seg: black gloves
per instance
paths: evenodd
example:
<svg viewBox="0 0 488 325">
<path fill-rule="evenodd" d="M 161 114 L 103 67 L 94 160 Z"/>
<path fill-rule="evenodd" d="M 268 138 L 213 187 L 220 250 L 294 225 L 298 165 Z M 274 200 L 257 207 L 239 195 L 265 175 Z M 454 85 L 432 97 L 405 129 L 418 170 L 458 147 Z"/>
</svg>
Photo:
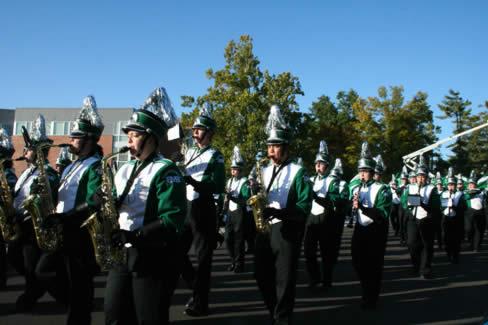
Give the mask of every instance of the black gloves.
<svg viewBox="0 0 488 325">
<path fill-rule="evenodd" d="M 183 177 L 186 183 L 193 186 L 195 190 L 201 194 L 206 194 L 210 196 L 214 193 L 215 193 L 214 185 L 212 183 L 202 182 L 196 180 L 190 176 L 186 175 Z"/>
<path fill-rule="evenodd" d="M 142 237 L 142 232 L 141 230 L 131 231 L 123 230 L 119 229 L 114 231 L 111 236 L 112 244 L 117 247 L 122 247 L 126 245 L 124 244 L 130 244 L 135 247 L 138 244 Z"/>
<path fill-rule="evenodd" d="M 383 217 L 378 209 L 374 207 L 370 208 L 365 207 L 362 205 L 360 205 L 359 208 L 362 212 L 365 215 L 373 220 L 374 222 L 379 223 L 379 224 L 384 222 L 385 220 L 385 218 Z"/>
<path fill-rule="evenodd" d="M 56 226 L 63 223 L 65 221 L 66 221 L 67 214 L 65 213 L 56 213 L 49 215 L 45 218 L 43 220 L 41 225 L 39 225 L 43 228 L 48 228 Z"/>
<path fill-rule="evenodd" d="M 280 209 L 268 207 L 266 207 L 263 212 L 263 216 L 265 220 L 268 220 L 274 218 L 281 220 L 285 219 L 288 214 L 288 211 L 285 209 Z"/>
<path fill-rule="evenodd" d="M 420 205 L 429 215 L 431 212 L 431 208 L 426 204 L 421 201 Z"/>
<path fill-rule="evenodd" d="M 114 231 L 111 236 L 112 241 L 113 245 L 121 247 L 128 243 L 135 247 L 143 245 L 159 246 L 163 245 L 161 238 L 164 241 L 174 240 L 171 235 L 171 231 L 167 231 L 162 220 L 159 219 L 154 221 L 147 224 L 141 228 L 137 230 L 133 231 L 129 231 L 120 229 Z"/>
</svg>

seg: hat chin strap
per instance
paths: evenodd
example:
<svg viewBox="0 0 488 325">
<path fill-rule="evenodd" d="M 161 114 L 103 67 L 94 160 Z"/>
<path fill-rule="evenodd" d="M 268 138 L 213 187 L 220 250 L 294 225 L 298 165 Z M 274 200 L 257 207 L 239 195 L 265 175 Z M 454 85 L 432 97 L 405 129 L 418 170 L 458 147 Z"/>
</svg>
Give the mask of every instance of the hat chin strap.
<svg viewBox="0 0 488 325">
<path fill-rule="evenodd" d="M 137 158 L 141 158 L 140 157 L 142 154 L 148 138 L 149 138 L 148 133 L 144 133 L 144 134 L 140 148 L 135 154 L 136 159 Z"/>
</svg>

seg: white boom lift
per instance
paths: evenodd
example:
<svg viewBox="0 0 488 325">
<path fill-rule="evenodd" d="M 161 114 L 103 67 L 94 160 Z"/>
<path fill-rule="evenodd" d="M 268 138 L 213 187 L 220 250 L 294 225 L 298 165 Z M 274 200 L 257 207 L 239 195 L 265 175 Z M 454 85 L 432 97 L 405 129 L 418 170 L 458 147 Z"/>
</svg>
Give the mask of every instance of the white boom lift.
<svg viewBox="0 0 488 325">
<path fill-rule="evenodd" d="M 402 157 L 405 166 L 411 170 L 415 170 L 418 163 L 417 163 L 416 159 L 421 155 L 434 149 L 447 142 L 449 142 L 457 138 L 468 134 L 488 126 L 488 122 L 478 126 L 464 131 L 441 140 L 433 144 L 406 155 Z"/>
</svg>

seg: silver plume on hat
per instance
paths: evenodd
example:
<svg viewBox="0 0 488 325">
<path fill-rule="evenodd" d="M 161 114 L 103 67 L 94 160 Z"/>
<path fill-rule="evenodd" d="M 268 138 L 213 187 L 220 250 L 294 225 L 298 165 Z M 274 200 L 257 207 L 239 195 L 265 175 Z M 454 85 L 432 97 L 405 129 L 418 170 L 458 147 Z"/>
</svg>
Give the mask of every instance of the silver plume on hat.
<svg viewBox="0 0 488 325">
<path fill-rule="evenodd" d="M 447 177 L 452 178 L 454 177 L 454 172 L 453 167 L 449 167 L 448 170 L 448 172 Z"/>
<path fill-rule="evenodd" d="M 391 179 L 390 183 L 392 184 L 396 184 L 396 179 L 394 174 L 390 175 L 392 176 Z"/>
<path fill-rule="evenodd" d="M 211 107 L 208 103 L 204 103 L 200 108 L 199 111 L 199 115 L 202 116 L 204 116 L 213 119 L 213 111 Z"/>
<path fill-rule="evenodd" d="M 367 142 L 363 142 L 361 148 L 360 158 L 372 159 L 371 158 L 372 156 L 370 151 L 369 146 Z"/>
<path fill-rule="evenodd" d="M 49 140 L 46 134 L 46 130 L 45 119 L 43 115 L 39 114 L 35 121 L 33 122 L 29 136 L 30 136 L 31 140 L 38 142 Z"/>
<path fill-rule="evenodd" d="M 437 172 L 436 173 L 436 179 L 441 179 L 441 175 L 439 171 Z"/>
<path fill-rule="evenodd" d="M 13 149 L 13 145 L 11 141 L 11 139 L 8 133 L 4 128 L 0 128 L 0 146 L 8 150 L 9 150 Z"/>
<path fill-rule="evenodd" d="M 376 165 L 377 169 L 381 169 L 384 170 L 385 168 L 384 162 L 381 155 L 377 155 L 374 159 L 376 161 Z"/>
<path fill-rule="evenodd" d="M 266 126 L 266 130 L 267 134 L 270 134 L 271 130 L 276 129 L 285 130 L 289 128 L 282 115 L 280 109 L 277 105 L 273 105 L 270 109 L 270 114 L 269 114 Z"/>
<path fill-rule="evenodd" d="M 336 158 L 335 161 L 335 163 L 333 169 L 337 173 L 341 175 L 343 174 L 343 167 L 342 162 L 340 158 Z"/>
<path fill-rule="evenodd" d="M 328 147 L 326 141 L 322 140 L 321 139 L 319 146 L 319 154 L 327 154 L 328 156 Z"/>
<path fill-rule="evenodd" d="M 168 95 L 164 87 L 159 87 L 154 90 L 151 93 L 140 108 L 142 110 L 146 110 L 161 118 L 169 129 L 170 128 L 177 124 L 177 118 L 174 110 Z"/>
<path fill-rule="evenodd" d="M 63 162 L 64 161 L 70 160 L 69 156 L 69 152 L 67 147 L 62 147 L 59 152 L 58 156 L 56 160 L 56 164 L 59 164 Z"/>
<path fill-rule="evenodd" d="M 96 127 L 101 130 L 105 129 L 104 128 L 104 125 L 98 111 L 97 106 L 95 99 L 93 95 L 89 95 L 83 99 L 83 102 L 79 117 L 81 119 L 89 121 L 91 125 Z"/>
<path fill-rule="evenodd" d="M 242 165 L 244 162 L 244 160 L 240 152 L 240 150 L 238 146 L 234 146 L 231 160 L 232 162 L 238 165 Z"/>
</svg>

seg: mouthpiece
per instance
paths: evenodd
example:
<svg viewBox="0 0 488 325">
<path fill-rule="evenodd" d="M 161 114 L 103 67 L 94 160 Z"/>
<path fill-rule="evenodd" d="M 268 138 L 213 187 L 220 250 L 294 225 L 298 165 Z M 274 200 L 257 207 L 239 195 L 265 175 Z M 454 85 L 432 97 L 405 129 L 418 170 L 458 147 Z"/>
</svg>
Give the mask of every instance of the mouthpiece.
<svg viewBox="0 0 488 325">
<path fill-rule="evenodd" d="M 129 151 L 129 147 L 128 146 L 124 146 L 120 148 L 119 153 L 124 153 L 128 151 Z"/>
<path fill-rule="evenodd" d="M 27 159 L 23 156 L 21 157 L 16 158 L 13 160 L 18 161 L 23 161 Z"/>
<path fill-rule="evenodd" d="M 62 144 L 58 144 L 57 146 L 61 148 L 69 147 L 72 145 L 64 143 Z"/>
</svg>

